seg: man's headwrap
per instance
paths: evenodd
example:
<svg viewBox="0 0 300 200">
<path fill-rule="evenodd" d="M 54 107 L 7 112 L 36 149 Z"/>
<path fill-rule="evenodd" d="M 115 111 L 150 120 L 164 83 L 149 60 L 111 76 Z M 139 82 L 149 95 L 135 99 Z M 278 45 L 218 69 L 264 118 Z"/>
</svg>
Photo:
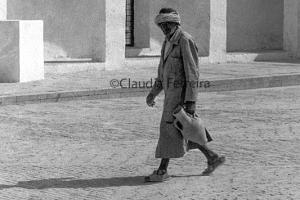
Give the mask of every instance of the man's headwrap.
<svg viewBox="0 0 300 200">
<path fill-rule="evenodd" d="M 181 20 L 179 14 L 177 12 L 174 12 L 170 13 L 162 13 L 157 15 L 155 19 L 155 24 L 158 25 L 161 23 L 166 22 L 172 22 L 180 24 L 181 22 Z"/>
</svg>

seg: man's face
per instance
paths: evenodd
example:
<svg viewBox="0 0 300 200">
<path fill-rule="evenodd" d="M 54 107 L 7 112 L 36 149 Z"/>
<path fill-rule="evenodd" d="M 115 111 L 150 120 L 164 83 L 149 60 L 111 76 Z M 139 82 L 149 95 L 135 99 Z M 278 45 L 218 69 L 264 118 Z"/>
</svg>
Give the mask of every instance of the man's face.
<svg viewBox="0 0 300 200">
<path fill-rule="evenodd" d="M 173 24 L 166 22 L 162 23 L 159 24 L 159 25 L 164 34 L 167 36 L 170 34 L 174 26 Z"/>
</svg>

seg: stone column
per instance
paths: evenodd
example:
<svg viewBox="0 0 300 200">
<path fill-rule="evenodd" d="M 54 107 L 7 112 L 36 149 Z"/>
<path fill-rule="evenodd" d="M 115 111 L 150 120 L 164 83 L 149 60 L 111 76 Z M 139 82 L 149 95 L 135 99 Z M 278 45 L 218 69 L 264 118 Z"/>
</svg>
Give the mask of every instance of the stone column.
<svg viewBox="0 0 300 200">
<path fill-rule="evenodd" d="M 300 57 L 300 2 L 297 0 L 284 0 L 284 50 L 288 51 L 289 52 L 291 57 L 294 58 Z"/>
<path fill-rule="evenodd" d="M 126 12 L 125 8 L 126 4 L 125 0 L 105 0 L 105 7 L 106 5 L 105 13 L 106 11 L 105 18 L 106 16 L 105 25 L 105 66 L 107 70 L 112 70 L 120 68 L 124 66 L 125 62 L 125 26 Z"/>
<path fill-rule="evenodd" d="M 11 20 L 7 21 L 0 21 L 0 83 L 17 82 L 25 82 L 39 80 L 44 78 L 44 63 L 43 40 L 43 21 L 37 20 Z"/>
<path fill-rule="evenodd" d="M 7 18 L 7 0 L 0 0 L 0 20 L 6 20 Z"/>
<path fill-rule="evenodd" d="M 209 58 L 210 62 L 214 63 L 219 62 L 226 62 L 227 40 L 227 25 L 226 21 L 227 15 L 227 0 L 211 0 L 210 3 L 210 41 L 209 54 Z"/>
</svg>

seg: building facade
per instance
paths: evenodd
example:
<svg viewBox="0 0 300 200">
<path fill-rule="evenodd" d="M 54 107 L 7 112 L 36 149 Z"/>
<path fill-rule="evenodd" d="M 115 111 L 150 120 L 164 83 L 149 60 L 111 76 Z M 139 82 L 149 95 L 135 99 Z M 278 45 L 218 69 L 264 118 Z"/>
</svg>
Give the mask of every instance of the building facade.
<svg viewBox="0 0 300 200">
<path fill-rule="evenodd" d="M 248 59 L 247 54 L 252 59 L 266 59 L 272 56 L 279 58 L 300 58 L 300 0 L 294 0 L 19 0 L 18 0 L 0 0 L 0 20 L 44 20 L 44 53 L 46 61 L 70 59 L 91 59 L 95 61 L 107 63 L 107 68 L 117 68 L 123 65 L 125 57 L 146 56 L 156 56 L 160 54 L 161 43 L 165 37 L 152 21 L 161 7 L 171 7 L 177 9 L 181 15 L 183 28 L 193 36 L 199 48 L 199 56 L 207 58 L 209 62 L 223 62 L 235 60 L 244 61 Z"/>
</svg>

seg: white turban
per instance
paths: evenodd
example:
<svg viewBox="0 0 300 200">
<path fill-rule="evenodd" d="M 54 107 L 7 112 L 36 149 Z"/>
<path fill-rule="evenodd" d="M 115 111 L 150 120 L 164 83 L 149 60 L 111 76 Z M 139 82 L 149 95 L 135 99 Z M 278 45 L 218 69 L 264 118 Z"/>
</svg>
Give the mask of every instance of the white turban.
<svg viewBox="0 0 300 200">
<path fill-rule="evenodd" d="M 156 16 L 155 20 L 155 24 L 158 25 L 161 23 L 166 22 L 174 22 L 180 24 L 181 22 L 181 21 L 180 17 L 178 13 L 173 12 L 171 13 L 162 13 Z"/>
</svg>

